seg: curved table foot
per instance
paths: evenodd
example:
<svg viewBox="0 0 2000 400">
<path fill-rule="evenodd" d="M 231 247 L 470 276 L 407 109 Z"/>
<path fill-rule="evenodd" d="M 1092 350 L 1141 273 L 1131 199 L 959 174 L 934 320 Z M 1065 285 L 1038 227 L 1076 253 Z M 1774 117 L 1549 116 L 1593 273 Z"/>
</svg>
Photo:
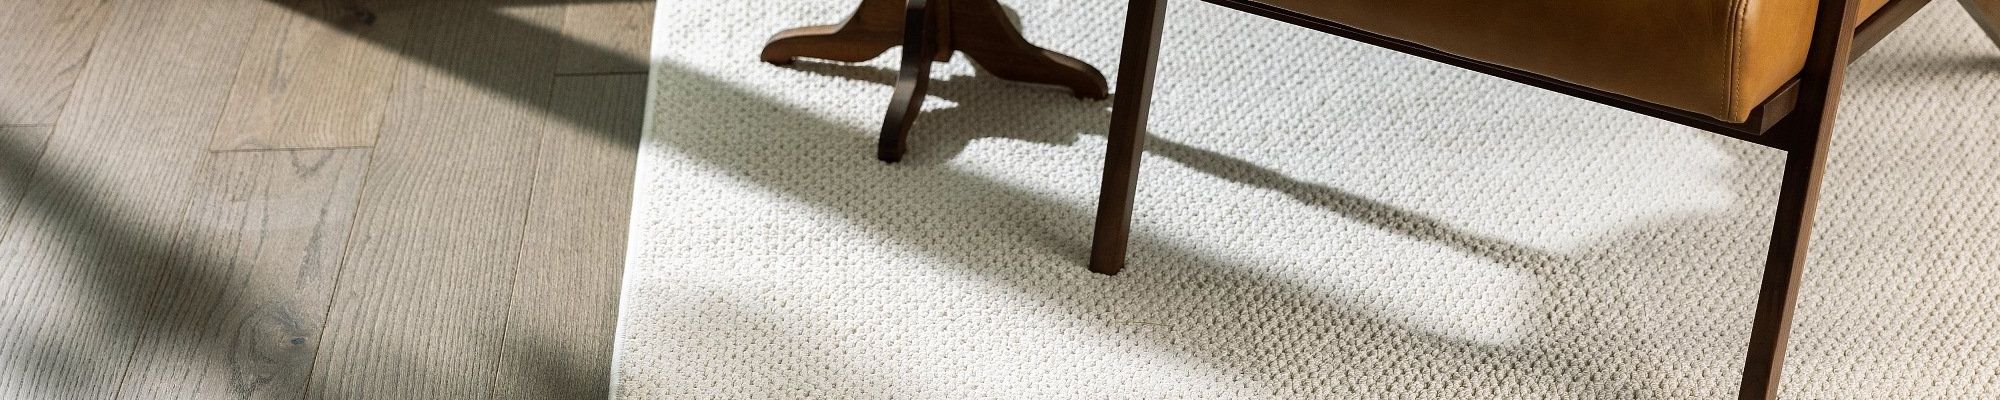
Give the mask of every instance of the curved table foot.
<svg viewBox="0 0 2000 400">
<path fill-rule="evenodd" d="M 988 73 L 1005 80 L 1065 87 L 1078 97 L 1090 99 L 1106 99 L 1109 95 L 1107 80 L 1099 70 L 1078 59 L 1039 47 L 1029 42 L 1021 35 L 1018 27 L 1008 19 L 1006 10 L 994 0 L 954 0 L 951 18 L 952 29 L 962 32 L 980 32 L 985 34 L 954 36 L 952 45 L 957 51 L 962 52 Z"/>
<path fill-rule="evenodd" d="M 885 162 L 899 162 L 906 150 L 905 140 L 922 105 L 932 61 L 947 61 L 954 52 L 963 52 L 988 74 L 1007 80 L 1064 87 L 1080 98 L 1101 99 L 1110 97 L 1105 76 L 1095 68 L 1075 58 L 1041 48 L 1027 41 L 998 0 L 862 0 L 850 18 L 839 24 L 797 28 L 780 32 L 769 40 L 759 56 L 764 61 L 782 66 L 803 57 L 845 62 L 867 61 L 895 46 L 904 46 L 901 67 L 883 127 L 877 157 Z"/>
<path fill-rule="evenodd" d="M 857 62 L 869 60 L 902 43 L 902 25 L 904 7 L 897 1 L 870 0 L 861 2 L 854 13 L 840 24 L 802 27 L 782 31 L 768 40 L 760 55 L 763 61 L 781 65 L 790 64 L 798 58 L 813 58 L 844 62 Z"/>
<path fill-rule="evenodd" d="M 933 57 L 931 34 L 934 26 L 933 13 L 928 10 L 927 3 L 933 0 L 909 0 L 906 11 L 903 56 L 901 68 L 895 87 L 895 91 L 888 109 L 879 141 L 877 159 L 891 163 L 899 162 L 907 149 L 906 142 L 907 136 L 922 105 L 929 80 L 929 74 Z"/>
</svg>

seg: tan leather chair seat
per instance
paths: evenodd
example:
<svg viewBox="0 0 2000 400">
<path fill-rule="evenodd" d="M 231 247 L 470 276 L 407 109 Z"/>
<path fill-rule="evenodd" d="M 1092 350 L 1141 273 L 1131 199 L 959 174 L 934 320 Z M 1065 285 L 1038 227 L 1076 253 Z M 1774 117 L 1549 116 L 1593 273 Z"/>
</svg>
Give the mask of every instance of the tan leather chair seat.
<svg viewBox="0 0 2000 400">
<path fill-rule="evenodd" d="M 1746 120 L 1751 111 L 1797 75 L 1803 66 L 1818 1 L 1814 0 L 1515 0 L 1493 1 L 1445 0 L 1253 0 L 1422 45 L 1464 57 L 1544 75 L 1561 80 L 1733 122 Z M 1880 10 L 1889 0 L 1861 0 L 1862 20 Z"/>
</svg>

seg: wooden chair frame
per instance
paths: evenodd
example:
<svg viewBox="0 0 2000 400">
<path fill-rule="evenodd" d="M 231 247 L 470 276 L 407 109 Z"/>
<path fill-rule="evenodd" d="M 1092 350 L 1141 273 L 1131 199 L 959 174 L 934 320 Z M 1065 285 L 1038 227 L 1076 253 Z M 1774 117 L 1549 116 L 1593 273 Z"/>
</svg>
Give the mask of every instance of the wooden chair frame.
<svg viewBox="0 0 2000 400">
<path fill-rule="evenodd" d="M 1778 149 L 1787 153 L 1771 240 L 1757 300 L 1739 393 L 1741 399 L 1770 399 L 1776 397 L 1798 288 L 1841 89 L 1848 64 L 1922 8 L 1930 0 L 1894 0 L 1867 21 L 1857 21 L 1858 0 L 1823 0 L 1819 7 L 1805 67 L 1793 81 L 1758 107 L 1747 122 L 1733 123 L 1468 58 L 1250 0 L 1204 0 L 1222 6 L 1585 99 Z M 1089 265 L 1091 271 L 1114 275 L 1124 267 L 1135 191 L 1165 10 L 1166 0 L 1130 0 L 1109 137 L 1107 157 Z M 1961 0 L 1999 44 L 2000 0 Z"/>
</svg>

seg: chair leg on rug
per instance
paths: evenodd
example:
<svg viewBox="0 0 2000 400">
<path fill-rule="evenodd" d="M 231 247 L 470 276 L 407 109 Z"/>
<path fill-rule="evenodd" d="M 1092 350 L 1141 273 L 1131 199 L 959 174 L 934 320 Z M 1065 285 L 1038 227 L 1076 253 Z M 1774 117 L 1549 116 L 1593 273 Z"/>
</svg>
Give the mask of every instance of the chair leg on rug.
<svg viewBox="0 0 2000 400">
<path fill-rule="evenodd" d="M 1961 0 L 1961 3 L 1972 17 L 1982 28 L 1997 46 L 2000 46 L 2000 0 Z"/>
<path fill-rule="evenodd" d="M 1851 57 L 1859 0 L 1821 2 L 1805 67 L 1800 74 L 1799 107 L 1765 134 L 1781 139 L 1781 145 L 1774 146 L 1787 152 L 1772 233 L 1755 309 L 1739 392 L 1739 399 L 1776 399 L 1780 388 L 1781 376 L 1799 286 L 1806 261 L 1820 185 L 1830 145 L 1846 69 Z"/>
<path fill-rule="evenodd" d="M 885 119 L 878 146 L 878 160 L 891 163 L 899 162 L 906 151 L 906 138 L 921 108 L 930 78 L 929 74 L 935 53 L 931 48 L 935 44 L 933 39 L 936 35 L 935 13 L 930 11 L 927 2 L 935 0 L 909 0 L 906 9 L 903 55 L 901 69 Z"/>
<path fill-rule="evenodd" d="M 1816 149 L 1793 150 L 1788 153 L 1771 242 L 1759 292 L 1740 393 L 1740 399 L 1776 399 L 1798 287 L 1805 263 L 1819 184 L 1825 162 L 1823 152 Z"/>
<path fill-rule="evenodd" d="M 1129 238 L 1132 207 L 1146 131 L 1146 123 L 1167 0 L 1130 0 L 1121 55 L 1120 78 L 1108 135 L 1108 147 L 1089 264 L 1090 271 L 1108 275 L 1118 273 L 1124 266 Z"/>
</svg>

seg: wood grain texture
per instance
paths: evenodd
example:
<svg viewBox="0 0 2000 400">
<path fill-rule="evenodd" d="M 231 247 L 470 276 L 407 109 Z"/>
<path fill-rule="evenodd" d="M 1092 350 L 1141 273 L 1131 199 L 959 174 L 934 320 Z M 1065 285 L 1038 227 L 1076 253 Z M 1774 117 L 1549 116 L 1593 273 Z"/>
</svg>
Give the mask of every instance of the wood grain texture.
<svg viewBox="0 0 2000 400">
<path fill-rule="evenodd" d="M 303 394 L 347 234 L 368 158 L 366 149 L 219 153 L 207 162 L 194 183 L 194 194 L 175 246 L 178 250 L 158 281 L 160 293 L 145 312 L 148 319 L 122 382 L 121 399 L 203 398 L 296 399 Z"/>
<path fill-rule="evenodd" d="M 144 318 L 144 305 L 174 249 L 173 239 L 188 202 L 192 177 L 222 105 L 245 38 L 255 20 L 251 0 L 150 0 L 118 3 L 68 104 L 0 245 L 0 325 L 0 368 L 14 373 L 0 375 L 0 398 L 112 398 Z"/>
<path fill-rule="evenodd" d="M 16 0 L 0 5 L 0 47 L 0 125 L 50 124 L 55 122 L 83 65 L 109 11 L 108 0 Z"/>
<path fill-rule="evenodd" d="M 1993 42 L 1996 46 L 2000 46 L 2000 0 L 1960 0 L 1962 5 Z"/>
<path fill-rule="evenodd" d="M 568 39 L 562 43 L 557 74 L 646 73 L 647 69 L 654 5 L 652 1 L 623 2 L 579 3 L 566 5 L 562 29 L 563 36 Z"/>
<path fill-rule="evenodd" d="M 588 399 L 606 398 L 621 279 L 638 138 L 641 133 L 647 75 L 635 74 L 558 78 L 551 104 L 557 113 L 576 117 L 574 123 L 554 125 L 542 136 L 526 233 L 521 245 L 502 356 L 502 377 L 495 382 L 500 398 Z"/>
<path fill-rule="evenodd" d="M 535 164 L 536 146 L 549 120 L 546 101 L 552 81 L 557 34 L 550 29 L 562 18 L 560 7 L 500 7 L 474 2 L 427 2 L 416 11 L 405 57 L 429 65 L 402 69 L 371 164 L 317 360 L 310 379 L 309 398 L 487 398 L 493 391 L 505 318 Z"/>
<path fill-rule="evenodd" d="M 244 60 L 237 69 L 228 105 L 216 129 L 210 150 L 287 149 L 373 146 L 396 72 L 405 65 L 394 52 L 407 32 L 411 7 L 403 2 L 363 0 L 275 0 L 261 7 L 256 28 L 246 46 Z"/>
<path fill-rule="evenodd" d="M 0 243 L 5 241 L 5 228 L 12 216 L 18 202 L 25 193 L 35 170 L 35 165 L 42 155 L 48 138 L 53 129 L 49 126 L 16 126 L 12 127 L 0 127 Z"/>
</svg>

